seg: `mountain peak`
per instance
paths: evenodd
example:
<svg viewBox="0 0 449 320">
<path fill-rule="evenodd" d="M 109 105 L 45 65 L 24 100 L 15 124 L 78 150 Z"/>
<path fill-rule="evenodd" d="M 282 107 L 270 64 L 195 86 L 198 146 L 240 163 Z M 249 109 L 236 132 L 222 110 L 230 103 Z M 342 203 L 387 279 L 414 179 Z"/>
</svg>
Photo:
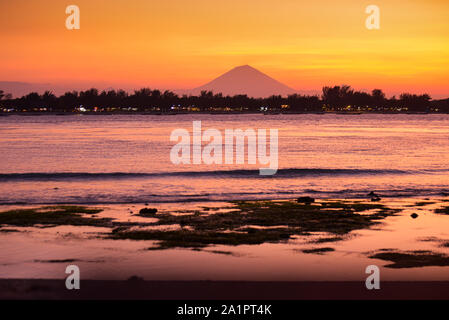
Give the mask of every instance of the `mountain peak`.
<svg viewBox="0 0 449 320">
<path fill-rule="evenodd" d="M 192 94 L 198 94 L 202 91 L 212 91 L 215 93 L 221 93 L 224 95 L 230 95 L 245 94 L 251 97 L 267 97 L 273 95 L 282 95 L 284 96 L 295 93 L 295 90 L 268 76 L 260 71 L 249 65 L 243 65 L 241 66 L 237 66 L 208 83 L 191 91 Z"/>
<path fill-rule="evenodd" d="M 232 69 L 231 71 L 234 70 L 256 70 L 256 71 L 258 70 L 249 65 L 240 65 L 242 66 L 238 66 Z"/>
<path fill-rule="evenodd" d="M 263 74 L 263 73 L 255 68 L 249 65 L 243 65 L 235 67 L 227 72 L 227 73 L 236 72 L 241 72 L 252 73 Z M 266 77 L 267 75 L 264 74 Z"/>
</svg>

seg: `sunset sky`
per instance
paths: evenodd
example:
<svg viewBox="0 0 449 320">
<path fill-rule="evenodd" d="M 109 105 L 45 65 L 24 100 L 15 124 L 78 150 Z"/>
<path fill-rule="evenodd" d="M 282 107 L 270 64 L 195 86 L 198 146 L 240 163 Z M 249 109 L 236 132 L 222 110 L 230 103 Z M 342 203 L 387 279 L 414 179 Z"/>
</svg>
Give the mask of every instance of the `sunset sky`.
<svg viewBox="0 0 449 320">
<path fill-rule="evenodd" d="M 68 87 L 106 87 L 180 89 L 197 87 L 238 65 L 249 64 L 291 87 L 301 91 L 320 90 L 323 85 L 348 84 L 358 89 L 383 88 L 389 95 L 403 92 L 430 93 L 434 98 L 449 97 L 449 1 L 445 0 L 318 0 L 314 1 L 286 0 L 85 0 L 62 1 L 57 0 L 0 0 L 0 81 L 15 81 L 37 83 L 48 83 Z M 379 5 L 381 12 L 381 30 L 367 30 L 365 26 L 365 7 L 371 4 Z M 81 29 L 69 31 L 65 27 L 65 7 L 72 4 L 78 5 L 81 12 Z"/>
</svg>

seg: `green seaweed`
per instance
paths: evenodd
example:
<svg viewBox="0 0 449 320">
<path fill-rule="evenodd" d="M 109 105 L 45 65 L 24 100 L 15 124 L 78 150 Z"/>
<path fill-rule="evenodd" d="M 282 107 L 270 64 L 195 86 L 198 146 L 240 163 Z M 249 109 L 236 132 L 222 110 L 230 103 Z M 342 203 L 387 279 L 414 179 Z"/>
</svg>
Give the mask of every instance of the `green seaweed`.
<svg viewBox="0 0 449 320">
<path fill-rule="evenodd" d="M 439 245 L 439 247 L 449 248 L 449 241 L 444 239 L 442 239 L 435 237 L 429 237 L 427 238 L 421 239 L 421 241 L 426 242 L 431 242 L 438 243 Z"/>
<path fill-rule="evenodd" d="M 95 218 L 83 216 L 87 214 L 94 215 L 102 211 L 102 209 L 77 206 L 47 206 L 41 208 L 21 209 L 5 211 L 0 213 L 0 224 L 5 225 L 9 225 L 25 227 L 39 225 L 63 225 L 86 226 L 108 226 L 111 219 L 105 218 Z"/>
<path fill-rule="evenodd" d="M 386 217 L 395 214 L 398 210 L 388 208 L 381 204 L 375 204 L 355 202 L 338 202 L 334 201 L 322 204 L 302 204 L 292 201 L 234 201 L 236 210 L 231 212 L 209 214 L 197 211 L 190 214 L 178 215 L 163 213 L 157 215 L 158 221 L 152 224 L 153 226 L 179 225 L 181 230 L 171 231 L 149 230 L 132 230 L 122 227 L 113 231 L 110 236 L 113 239 L 146 240 L 154 240 L 159 241 L 159 248 L 165 248 L 185 247 L 192 248 L 205 247 L 209 245 L 251 245 L 269 242 L 279 242 L 287 240 L 296 235 L 308 235 L 312 232 L 324 232 L 340 236 L 344 235 L 354 230 L 369 228 L 377 224 Z M 377 211 L 366 215 L 357 213 L 369 210 Z"/>
<path fill-rule="evenodd" d="M 440 253 L 436 253 L 431 251 L 402 251 L 384 250 L 368 257 L 371 258 L 389 261 L 394 263 L 392 263 L 384 266 L 387 268 L 399 269 L 402 268 L 412 268 L 432 266 L 449 266 L 449 256 Z"/>
<path fill-rule="evenodd" d="M 333 237 L 328 237 L 316 239 L 310 242 L 317 244 L 322 243 L 336 242 L 340 241 L 345 240 L 345 238 L 340 236 L 337 236 Z"/>
<path fill-rule="evenodd" d="M 327 252 L 332 252 L 336 250 L 334 248 L 326 247 L 322 247 L 324 248 L 320 248 L 306 249 L 302 250 L 303 253 L 312 254 L 323 254 Z"/>
<path fill-rule="evenodd" d="M 15 229 L 10 229 L 0 228 L 0 233 L 11 233 L 20 232 L 19 230 Z"/>
<path fill-rule="evenodd" d="M 409 207 L 421 207 L 423 206 L 435 204 L 437 202 L 427 201 L 420 201 L 422 202 L 417 202 L 413 205 L 409 205 Z"/>
<path fill-rule="evenodd" d="M 287 239 L 281 235 L 280 232 L 264 230 L 258 230 L 251 233 L 247 233 L 206 231 L 190 231 L 186 230 L 168 231 L 148 231 L 130 231 L 114 233 L 111 237 L 115 239 L 142 240 L 153 240 L 160 241 L 159 248 L 172 248 L 176 247 L 195 248 L 199 248 L 206 247 L 211 244 L 216 245 L 228 245 L 235 246 L 245 244 L 261 244 L 265 242 L 276 242 Z M 158 247 L 150 248 L 153 250 L 157 249 Z"/>
<path fill-rule="evenodd" d="M 449 215 L 449 206 L 446 206 L 446 207 L 435 209 L 435 211 L 434 212 L 438 214 L 442 214 Z"/>
</svg>

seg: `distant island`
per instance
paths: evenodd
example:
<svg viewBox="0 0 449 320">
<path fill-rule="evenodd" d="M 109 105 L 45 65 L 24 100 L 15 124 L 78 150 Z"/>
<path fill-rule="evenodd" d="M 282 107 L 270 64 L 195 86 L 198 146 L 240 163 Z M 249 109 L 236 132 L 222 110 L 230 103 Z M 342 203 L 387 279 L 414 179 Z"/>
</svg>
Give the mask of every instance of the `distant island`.
<svg viewBox="0 0 449 320">
<path fill-rule="evenodd" d="M 68 92 L 57 97 L 50 91 L 40 94 L 33 92 L 18 98 L 14 98 L 0 90 L 0 114 L 59 113 L 69 114 L 74 113 L 102 114 L 109 113 L 139 113 L 162 114 L 197 113 L 259 113 L 272 114 L 283 113 L 287 114 L 302 113 L 345 113 L 349 114 L 360 113 L 449 113 L 449 99 L 439 100 L 432 100 L 430 96 L 426 94 L 419 95 L 405 93 L 397 97 L 387 98 L 382 90 L 376 88 L 371 93 L 356 91 L 349 86 L 323 87 L 321 96 L 313 96 L 293 94 L 287 96 L 275 95 L 264 98 L 254 98 L 242 94 L 231 96 L 225 96 L 220 93 L 215 94 L 211 91 L 203 91 L 198 95 L 178 95 L 171 91 L 152 90 L 148 88 L 137 90 L 130 94 L 123 90 L 110 90 L 100 92 L 94 88 L 84 91 L 76 91 Z"/>
<path fill-rule="evenodd" d="M 94 88 L 84 91 L 70 91 L 58 96 L 48 90 L 41 94 L 33 92 L 14 99 L 11 94 L 6 94 L 0 89 L 0 115 L 12 113 L 24 114 L 37 113 L 55 113 L 59 114 L 86 113 L 92 114 L 121 113 L 175 114 L 184 113 L 263 113 L 267 114 L 290 113 L 329 113 L 333 112 L 346 114 L 369 113 L 449 113 L 449 99 L 441 100 L 432 100 L 428 94 L 419 95 L 406 93 L 388 98 L 382 90 L 376 89 L 369 93 L 356 90 L 347 85 L 328 87 L 323 87 L 321 95 L 300 95 L 293 89 L 248 65 L 234 68 L 200 87 L 182 92 L 154 90 L 143 88 L 130 93 L 124 90 L 107 89 L 102 91 Z"/>
</svg>

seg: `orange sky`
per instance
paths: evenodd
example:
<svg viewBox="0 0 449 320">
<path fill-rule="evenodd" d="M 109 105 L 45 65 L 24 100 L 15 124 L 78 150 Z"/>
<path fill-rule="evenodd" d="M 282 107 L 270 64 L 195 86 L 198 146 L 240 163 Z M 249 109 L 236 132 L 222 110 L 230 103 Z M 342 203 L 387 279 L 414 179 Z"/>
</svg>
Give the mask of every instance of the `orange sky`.
<svg viewBox="0 0 449 320">
<path fill-rule="evenodd" d="M 426 92 L 435 97 L 449 97 L 449 0 L 317 0 L 313 1 L 289 0 L 72 0 L 68 2 L 57 0 L 1 0 L 0 5 L 0 81 L 17 81 L 71 85 L 93 85 L 131 88 L 145 86 L 176 89 L 197 87 L 237 65 L 249 64 L 297 90 L 319 90 L 324 85 L 349 84 L 358 89 L 384 88 L 388 93 L 409 92 Z M 371 4 L 377 4 L 381 10 L 381 30 L 372 31 L 365 29 L 365 7 Z M 65 7 L 71 4 L 79 5 L 81 12 L 81 30 L 70 31 L 65 28 Z"/>
</svg>

